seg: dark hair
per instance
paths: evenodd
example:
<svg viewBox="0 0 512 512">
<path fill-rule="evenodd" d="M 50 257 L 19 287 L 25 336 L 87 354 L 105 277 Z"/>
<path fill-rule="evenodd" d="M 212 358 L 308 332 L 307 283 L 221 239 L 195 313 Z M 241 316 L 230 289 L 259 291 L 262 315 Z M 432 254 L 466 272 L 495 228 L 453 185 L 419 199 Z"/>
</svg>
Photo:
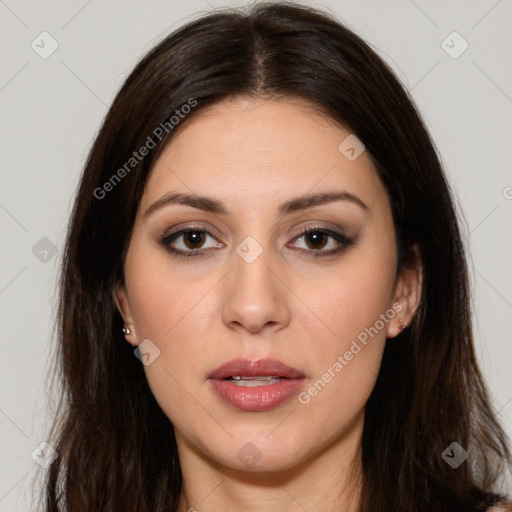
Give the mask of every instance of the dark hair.
<svg viewBox="0 0 512 512">
<path fill-rule="evenodd" d="M 386 347 L 379 376 L 366 407 L 362 444 L 363 477 L 361 512 L 480 511 L 499 500 L 496 487 L 500 474 L 511 462 L 507 439 L 496 418 L 476 362 L 473 344 L 467 266 L 456 211 L 436 150 L 410 97 L 390 70 L 368 44 L 328 14 L 311 8 L 287 3 L 263 3 L 246 10 L 232 9 L 213 12 L 190 22 L 164 39 L 139 62 L 116 96 L 90 151 L 75 201 L 63 256 L 60 290 L 58 363 L 61 381 L 61 408 L 52 430 L 58 457 L 51 465 L 44 485 L 46 511 L 176 511 L 182 478 L 172 425 L 153 397 L 141 365 L 121 333 L 123 324 L 113 299 L 113 287 L 123 280 L 123 263 L 141 196 L 153 164 L 175 131 L 171 116 L 179 116 L 178 129 L 208 106 L 230 97 L 293 98 L 305 100 L 319 111 L 346 126 L 363 142 L 390 199 L 399 251 L 399 268 L 419 263 L 411 248 L 417 247 L 423 268 L 423 288 L 419 307 L 410 328 Z M 470 460 L 454 471 L 442 458 L 442 452 L 454 441 L 469 451 Z M 150 142 L 155 146 L 146 156 L 128 164 L 134 153 Z M 179 114 L 187 104 L 194 107 L 183 120 Z"/>
</svg>

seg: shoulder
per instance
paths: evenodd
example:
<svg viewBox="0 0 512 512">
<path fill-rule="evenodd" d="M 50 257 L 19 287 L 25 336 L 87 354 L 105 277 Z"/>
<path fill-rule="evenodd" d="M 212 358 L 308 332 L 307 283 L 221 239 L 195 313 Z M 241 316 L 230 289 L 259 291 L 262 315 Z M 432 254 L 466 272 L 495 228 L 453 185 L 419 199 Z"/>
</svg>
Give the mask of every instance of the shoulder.
<svg viewBox="0 0 512 512">
<path fill-rule="evenodd" d="M 512 512 L 512 505 L 511 501 L 506 503 L 501 503 L 488 508 L 486 512 Z"/>
</svg>

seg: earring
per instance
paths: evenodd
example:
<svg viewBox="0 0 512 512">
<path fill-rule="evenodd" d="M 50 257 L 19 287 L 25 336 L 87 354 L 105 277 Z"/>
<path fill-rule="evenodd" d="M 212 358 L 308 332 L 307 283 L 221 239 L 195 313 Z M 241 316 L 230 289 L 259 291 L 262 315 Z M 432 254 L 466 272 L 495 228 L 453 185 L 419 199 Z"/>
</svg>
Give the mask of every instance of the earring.
<svg viewBox="0 0 512 512">
<path fill-rule="evenodd" d="M 405 326 L 404 326 L 401 318 L 399 321 L 399 328 L 402 332 L 405 328 Z"/>
<path fill-rule="evenodd" d="M 129 328 L 125 327 L 123 327 L 122 332 L 125 334 L 130 334 L 131 332 L 131 330 Z"/>
</svg>

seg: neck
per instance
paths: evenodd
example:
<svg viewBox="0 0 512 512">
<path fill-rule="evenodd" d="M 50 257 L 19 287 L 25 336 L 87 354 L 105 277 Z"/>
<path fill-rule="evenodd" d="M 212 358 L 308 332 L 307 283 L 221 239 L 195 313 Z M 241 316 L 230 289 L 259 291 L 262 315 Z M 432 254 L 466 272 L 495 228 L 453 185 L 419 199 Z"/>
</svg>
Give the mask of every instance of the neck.
<svg viewBox="0 0 512 512">
<path fill-rule="evenodd" d="M 321 512 L 357 512 L 360 502 L 361 453 L 360 446 L 364 413 L 347 432 L 327 445 L 318 453 L 286 470 L 258 471 L 244 471 L 220 465 L 189 447 L 185 447 L 186 442 L 177 431 L 176 438 L 178 442 L 183 479 L 183 486 L 178 508 L 178 512 L 216 512 L 221 510 L 225 512 L 238 511 L 254 512 L 264 510 L 268 512 L 295 512 L 307 510 L 313 510 Z"/>
</svg>

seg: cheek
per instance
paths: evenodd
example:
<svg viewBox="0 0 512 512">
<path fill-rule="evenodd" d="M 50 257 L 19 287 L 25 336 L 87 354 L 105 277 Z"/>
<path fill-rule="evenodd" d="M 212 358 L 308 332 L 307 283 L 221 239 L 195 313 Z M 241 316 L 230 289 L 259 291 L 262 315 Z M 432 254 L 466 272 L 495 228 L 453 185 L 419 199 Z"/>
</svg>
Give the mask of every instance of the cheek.
<svg viewBox="0 0 512 512">
<path fill-rule="evenodd" d="M 152 340 L 162 349 L 169 345 L 168 340 L 173 338 L 175 334 L 201 307 L 201 299 L 208 291 L 208 280 L 199 278 L 193 273 L 184 274 L 179 265 L 173 264 L 171 257 L 161 248 L 156 248 L 142 236 L 140 240 L 134 240 L 126 259 L 125 273 L 131 309 L 134 319 L 139 342 L 147 338 Z"/>
<path fill-rule="evenodd" d="M 208 331 L 208 325 L 203 325 L 212 315 L 206 311 L 208 304 L 206 293 L 211 286 L 203 280 L 184 277 L 168 269 L 169 261 L 154 255 L 150 258 L 142 251 L 133 253 L 132 264 L 127 258 L 126 273 L 126 281 L 129 285 L 130 302 L 139 343 L 149 339 L 157 348 L 157 356 L 152 363 L 143 367 L 150 387 L 156 400 L 169 418 L 175 425 L 201 423 L 208 420 L 199 401 L 192 399 L 197 393 L 196 385 L 203 370 L 204 348 L 199 341 L 204 339 Z"/>
<path fill-rule="evenodd" d="M 190 400 L 190 393 L 195 394 L 196 390 L 190 385 L 191 376 L 197 377 L 201 370 L 201 362 L 204 357 L 196 340 L 203 337 L 207 329 L 199 323 L 209 316 L 204 310 L 206 302 L 203 298 L 209 287 L 205 280 L 183 275 L 171 268 L 169 258 L 165 252 L 151 250 L 146 243 L 132 246 L 126 258 L 125 277 L 138 343 L 149 340 L 151 349 L 156 356 L 144 368 L 149 385 L 155 398 L 172 422 L 179 416 L 183 421 L 193 422 L 205 412 L 200 408 L 195 409 L 197 402 Z"/>
<path fill-rule="evenodd" d="M 358 254 L 330 280 L 323 282 L 323 292 L 315 295 L 315 312 L 325 327 L 316 337 L 310 329 L 310 351 L 305 354 L 315 371 L 299 401 L 306 411 L 305 420 L 312 426 L 318 422 L 322 423 L 326 431 L 336 431 L 342 418 L 353 418 L 364 405 L 374 386 L 379 371 L 389 323 L 395 315 L 391 302 L 395 275 L 395 262 L 393 246 L 389 244 L 377 250 Z"/>
<path fill-rule="evenodd" d="M 321 288 L 317 289 L 313 299 L 314 311 L 324 325 L 332 343 L 325 344 L 340 351 L 361 333 L 375 324 L 383 314 L 390 310 L 394 290 L 395 270 L 395 261 L 393 247 L 382 247 L 382 251 L 354 252 L 337 271 L 331 273 L 328 279 L 323 280 Z M 385 338 L 386 331 L 379 322 L 378 326 Z"/>
</svg>

